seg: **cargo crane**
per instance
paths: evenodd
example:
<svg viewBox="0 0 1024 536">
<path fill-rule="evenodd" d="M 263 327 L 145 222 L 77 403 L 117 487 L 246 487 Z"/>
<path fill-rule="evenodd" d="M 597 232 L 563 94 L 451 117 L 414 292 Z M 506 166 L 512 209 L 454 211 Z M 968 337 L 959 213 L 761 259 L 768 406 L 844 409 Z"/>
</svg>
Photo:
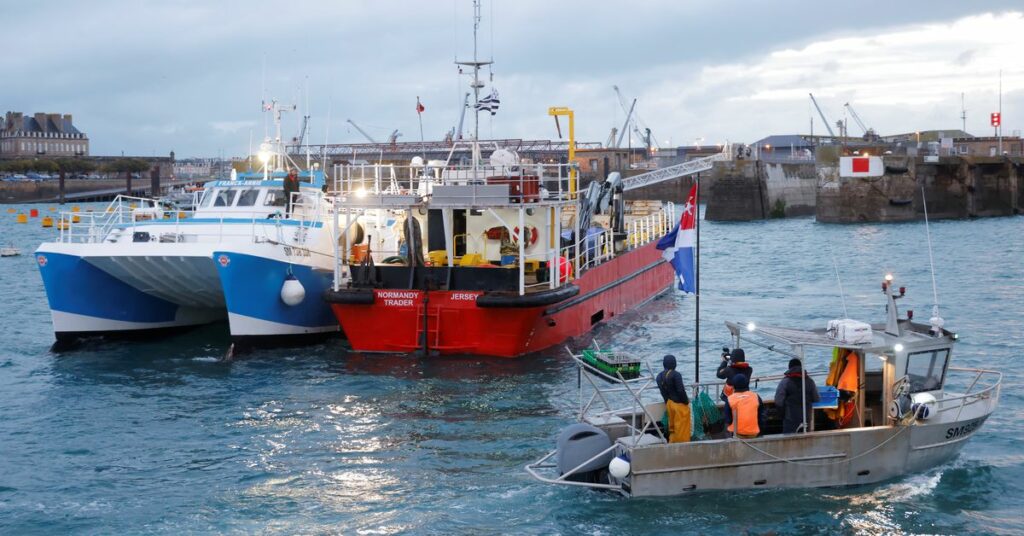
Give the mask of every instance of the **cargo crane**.
<svg viewBox="0 0 1024 536">
<path fill-rule="evenodd" d="M 844 105 L 860 128 L 864 132 L 864 140 L 871 141 L 879 138 L 874 129 L 866 126 L 849 102 Z"/>
<path fill-rule="evenodd" d="M 350 119 L 345 120 L 350 124 L 363 136 L 371 143 L 379 143 L 352 120 Z"/>
<path fill-rule="evenodd" d="M 732 154 L 733 147 L 726 145 L 720 153 L 687 161 L 679 164 L 624 178 L 617 172 L 611 172 L 604 182 L 592 181 L 579 198 L 580 229 L 584 230 L 589 228 L 593 215 L 607 213 L 611 215 L 612 232 L 621 233 L 625 231 L 624 213 L 624 193 L 632 190 L 691 175 L 712 169 L 715 162 L 729 160 Z"/>
<path fill-rule="evenodd" d="M 831 127 L 830 122 L 828 121 L 813 95 L 814 94 L 809 93 L 810 99 L 820 116 L 830 136 L 834 138 L 836 137 L 834 132 Z"/>
<path fill-rule="evenodd" d="M 627 115 L 626 120 L 616 147 L 621 147 L 622 138 L 628 130 L 628 126 L 631 124 L 632 130 L 643 142 L 645 146 L 649 149 L 656 147 L 660 148 L 656 140 L 651 134 L 651 130 L 645 122 L 637 115 L 633 113 L 637 99 L 634 98 L 631 105 L 627 108 L 625 99 L 617 85 L 612 86 L 618 98 L 620 106 Z M 630 123 L 631 118 L 634 120 Z"/>
</svg>

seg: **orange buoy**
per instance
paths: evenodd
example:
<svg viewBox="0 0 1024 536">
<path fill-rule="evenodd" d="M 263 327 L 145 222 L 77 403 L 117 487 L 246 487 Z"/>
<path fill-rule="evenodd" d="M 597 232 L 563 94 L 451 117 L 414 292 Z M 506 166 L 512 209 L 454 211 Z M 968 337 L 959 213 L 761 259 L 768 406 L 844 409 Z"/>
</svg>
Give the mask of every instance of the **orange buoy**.
<svg viewBox="0 0 1024 536">
<path fill-rule="evenodd" d="M 6 213 L 13 214 L 17 212 L 15 208 L 8 208 Z"/>
<path fill-rule="evenodd" d="M 81 220 L 79 215 L 73 215 L 72 218 L 72 223 L 80 223 Z"/>
<path fill-rule="evenodd" d="M 57 222 L 57 228 L 60 230 L 68 230 L 70 225 L 68 221 L 62 218 Z"/>
<path fill-rule="evenodd" d="M 30 217 L 35 218 L 39 216 L 39 212 L 37 208 L 33 208 L 31 209 L 30 210 Z"/>
<path fill-rule="evenodd" d="M 49 212 L 56 212 L 56 207 L 49 207 Z"/>
<path fill-rule="evenodd" d="M 28 219 L 27 215 L 23 213 L 19 213 L 17 216 L 16 221 L 18 223 L 27 223 Z"/>
<path fill-rule="evenodd" d="M 41 221 L 41 224 L 43 228 L 49 228 L 53 227 L 53 218 L 49 216 L 44 216 Z"/>
<path fill-rule="evenodd" d="M 182 211 L 180 212 L 178 212 L 178 219 L 186 219 L 187 217 L 187 216 L 186 212 Z"/>
</svg>

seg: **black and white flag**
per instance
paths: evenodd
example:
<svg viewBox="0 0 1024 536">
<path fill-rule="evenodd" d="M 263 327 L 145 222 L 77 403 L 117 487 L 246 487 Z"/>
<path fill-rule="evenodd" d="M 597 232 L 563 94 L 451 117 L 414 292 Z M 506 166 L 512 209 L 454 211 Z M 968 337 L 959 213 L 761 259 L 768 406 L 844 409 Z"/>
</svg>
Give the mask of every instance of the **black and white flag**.
<svg viewBox="0 0 1024 536">
<path fill-rule="evenodd" d="M 500 104 L 498 93 L 496 90 L 492 89 L 491 94 L 481 99 L 480 99 L 476 105 L 476 110 L 481 111 L 489 111 L 493 117 L 496 113 Z"/>
</svg>

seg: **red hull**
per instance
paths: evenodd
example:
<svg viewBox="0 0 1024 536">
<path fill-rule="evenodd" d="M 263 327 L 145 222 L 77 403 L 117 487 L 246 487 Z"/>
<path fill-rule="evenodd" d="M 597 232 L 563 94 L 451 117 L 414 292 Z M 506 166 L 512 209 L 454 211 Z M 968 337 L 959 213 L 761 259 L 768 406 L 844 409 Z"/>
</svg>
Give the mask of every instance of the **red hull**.
<svg viewBox="0 0 1024 536">
<path fill-rule="evenodd" d="M 428 293 L 416 290 L 375 290 L 373 304 L 330 304 L 354 351 L 407 353 L 421 350 L 421 335 L 424 330 L 424 300 L 427 300 L 426 328 L 429 350 L 444 354 L 469 354 L 512 357 L 542 350 L 588 332 L 598 323 L 635 307 L 667 289 L 673 278 L 672 266 L 662 260 L 660 252 L 653 243 L 621 255 L 584 273 L 575 283 L 581 291 L 576 296 L 552 305 L 520 308 L 476 306 L 476 298 L 483 291 L 432 291 Z"/>
</svg>

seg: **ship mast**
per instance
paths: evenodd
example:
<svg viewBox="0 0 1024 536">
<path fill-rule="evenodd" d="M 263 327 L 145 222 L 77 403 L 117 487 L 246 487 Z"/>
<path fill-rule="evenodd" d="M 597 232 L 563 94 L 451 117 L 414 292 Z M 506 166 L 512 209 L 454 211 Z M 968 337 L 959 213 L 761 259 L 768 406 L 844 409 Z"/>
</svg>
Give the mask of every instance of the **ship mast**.
<svg viewBox="0 0 1024 536">
<path fill-rule="evenodd" d="M 458 65 L 473 67 L 473 81 L 471 85 L 474 97 L 474 142 L 479 141 L 479 112 L 480 90 L 484 87 L 484 83 L 480 79 L 479 74 L 481 66 L 486 66 L 492 64 L 493 60 L 480 61 L 478 57 L 478 32 L 481 19 L 481 0 L 474 0 L 473 51 L 473 59 L 470 61 L 454 61 Z"/>
</svg>

